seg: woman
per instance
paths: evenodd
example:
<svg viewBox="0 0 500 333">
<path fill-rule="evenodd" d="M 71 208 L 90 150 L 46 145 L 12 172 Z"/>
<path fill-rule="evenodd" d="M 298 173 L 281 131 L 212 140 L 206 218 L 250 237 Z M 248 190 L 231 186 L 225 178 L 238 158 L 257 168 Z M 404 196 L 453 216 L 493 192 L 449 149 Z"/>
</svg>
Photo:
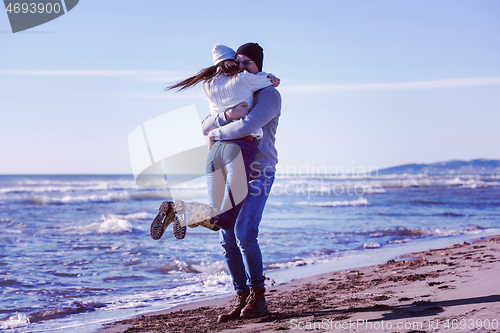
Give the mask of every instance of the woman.
<svg viewBox="0 0 500 333">
<path fill-rule="evenodd" d="M 160 208 L 160 212 L 151 225 L 151 235 L 153 239 L 159 239 L 169 224 L 174 221 L 174 236 L 179 239 L 185 238 L 186 226 L 194 227 L 202 225 L 213 230 L 228 229 L 233 226 L 219 224 L 216 215 L 234 208 L 245 199 L 250 171 L 250 165 L 254 160 L 257 149 L 255 141 L 263 137 L 261 129 L 248 136 L 237 140 L 209 142 L 209 154 L 207 162 L 207 185 L 209 193 L 209 205 L 179 200 L 173 202 L 163 202 Z M 253 104 L 253 93 L 270 85 L 279 86 L 279 79 L 269 74 L 262 72 L 255 74 L 240 70 L 239 65 L 235 58 L 235 51 L 225 45 L 217 44 L 212 51 L 214 65 L 202 70 L 196 75 L 166 88 L 166 91 L 176 89 L 182 90 L 195 86 L 202 81 L 204 91 L 209 101 L 211 115 L 224 112 L 238 105 L 245 105 L 250 108 Z"/>
</svg>

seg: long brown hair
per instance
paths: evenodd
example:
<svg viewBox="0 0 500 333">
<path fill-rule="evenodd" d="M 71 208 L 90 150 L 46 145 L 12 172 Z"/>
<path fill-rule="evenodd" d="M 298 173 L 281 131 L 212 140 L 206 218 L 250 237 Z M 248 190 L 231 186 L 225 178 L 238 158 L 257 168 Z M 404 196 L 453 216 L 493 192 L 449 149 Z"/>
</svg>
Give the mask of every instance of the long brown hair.
<svg viewBox="0 0 500 333">
<path fill-rule="evenodd" d="M 206 68 L 202 70 L 195 75 L 180 82 L 165 88 L 165 92 L 166 91 L 179 88 L 180 91 L 194 86 L 200 82 L 203 81 L 209 80 L 220 74 L 223 74 L 227 76 L 231 76 L 235 75 L 240 72 L 239 65 L 236 61 L 232 59 L 228 59 L 221 62 L 216 65 Z"/>
</svg>

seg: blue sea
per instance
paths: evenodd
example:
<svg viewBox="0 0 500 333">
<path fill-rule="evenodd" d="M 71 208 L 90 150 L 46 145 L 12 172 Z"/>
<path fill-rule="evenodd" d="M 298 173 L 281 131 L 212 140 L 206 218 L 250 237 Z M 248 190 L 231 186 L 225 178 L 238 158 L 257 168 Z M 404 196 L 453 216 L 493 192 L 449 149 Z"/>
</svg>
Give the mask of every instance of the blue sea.
<svg viewBox="0 0 500 333">
<path fill-rule="evenodd" d="M 0 176 L 0 329 L 10 332 L 93 332 L 110 322 L 199 300 L 225 296 L 232 294 L 232 283 L 224 263 L 217 233 L 203 228 L 189 229 L 185 240 L 175 240 L 170 227 L 160 241 L 151 240 L 148 229 L 161 202 L 169 196 L 167 190 L 145 190 L 136 186 L 132 175 L 46 175 L 22 176 Z M 259 237 L 268 285 L 282 283 L 300 277 L 326 272 L 382 263 L 401 254 L 442 247 L 500 233 L 500 175 L 407 175 L 329 176 L 307 175 L 281 176 L 277 178 L 263 216 Z M 207 202 L 205 179 L 200 179 L 178 185 L 177 198 Z"/>
</svg>

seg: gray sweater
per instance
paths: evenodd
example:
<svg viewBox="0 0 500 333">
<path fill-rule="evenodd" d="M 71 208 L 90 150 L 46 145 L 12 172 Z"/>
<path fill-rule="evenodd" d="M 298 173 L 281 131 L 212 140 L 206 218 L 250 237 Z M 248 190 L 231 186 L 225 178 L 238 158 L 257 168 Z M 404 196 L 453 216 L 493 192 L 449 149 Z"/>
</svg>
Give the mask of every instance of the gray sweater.
<svg viewBox="0 0 500 333">
<path fill-rule="evenodd" d="M 254 170 L 267 173 L 276 171 L 276 165 L 278 161 L 278 155 L 275 146 L 275 139 L 279 118 L 281 114 L 281 97 L 278 91 L 274 87 L 270 86 L 259 91 L 254 94 L 254 106 L 250 113 L 244 118 L 231 122 L 227 121 L 223 112 L 216 115 L 209 115 L 202 121 L 202 131 L 205 136 L 212 130 L 212 138 L 216 140 L 232 140 L 245 137 L 251 134 L 261 127 L 263 130 L 263 137 L 258 142 L 258 149 L 257 156 L 252 168 Z"/>
</svg>

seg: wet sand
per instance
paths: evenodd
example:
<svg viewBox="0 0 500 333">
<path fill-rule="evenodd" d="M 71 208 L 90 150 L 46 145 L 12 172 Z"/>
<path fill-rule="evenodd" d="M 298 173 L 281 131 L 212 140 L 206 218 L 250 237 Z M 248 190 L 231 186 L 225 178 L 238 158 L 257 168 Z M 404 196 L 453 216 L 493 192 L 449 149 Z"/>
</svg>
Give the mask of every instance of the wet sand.
<svg viewBox="0 0 500 333">
<path fill-rule="evenodd" d="M 448 248 L 414 253 L 390 261 L 385 264 L 358 269 L 325 274 L 293 281 L 282 285 L 267 287 L 266 295 L 271 313 L 266 317 L 254 319 L 241 319 L 225 323 L 216 323 L 217 316 L 231 308 L 231 297 L 185 305 L 168 310 L 118 322 L 101 329 L 99 333 L 126 332 L 273 332 L 280 331 L 353 332 L 500 332 L 500 235 L 470 243 L 458 244 Z"/>
</svg>

